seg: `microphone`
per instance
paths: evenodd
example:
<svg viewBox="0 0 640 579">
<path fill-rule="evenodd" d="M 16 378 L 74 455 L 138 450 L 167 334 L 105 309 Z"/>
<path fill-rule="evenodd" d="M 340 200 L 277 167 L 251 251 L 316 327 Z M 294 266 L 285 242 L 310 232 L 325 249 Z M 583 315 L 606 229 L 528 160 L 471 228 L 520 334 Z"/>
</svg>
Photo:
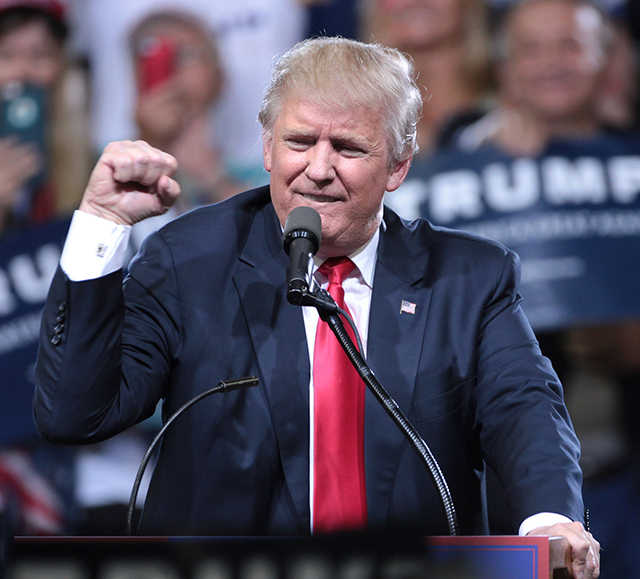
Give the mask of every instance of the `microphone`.
<svg viewBox="0 0 640 579">
<path fill-rule="evenodd" d="M 287 272 L 287 300 L 294 305 L 300 305 L 309 288 L 308 276 L 310 259 L 316 254 L 321 244 L 322 234 L 322 225 L 319 213 L 310 207 L 302 206 L 293 209 L 289 214 L 286 221 L 282 240 L 284 249 L 291 260 Z"/>
</svg>

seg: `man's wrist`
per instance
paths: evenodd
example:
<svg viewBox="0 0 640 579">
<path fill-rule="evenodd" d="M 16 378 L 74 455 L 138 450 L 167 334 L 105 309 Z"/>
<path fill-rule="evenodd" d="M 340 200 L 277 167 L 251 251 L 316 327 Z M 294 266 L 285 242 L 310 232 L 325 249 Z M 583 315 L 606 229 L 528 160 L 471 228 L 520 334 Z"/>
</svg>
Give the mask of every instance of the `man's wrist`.
<svg viewBox="0 0 640 579">
<path fill-rule="evenodd" d="M 560 523 L 572 523 L 571 519 L 563 515 L 549 512 L 543 512 L 531 516 L 524 520 L 520 526 L 518 534 L 523 537 L 528 534 L 533 530 L 540 527 L 545 527 Z"/>
<path fill-rule="evenodd" d="M 131 230 L 131 226 L 121 225 L 86 212 L 78 210 L 74 213 L 60 261 L 61 268 L 72 281 L 83 281 L 104 276 L 121 269 L 124 265 Z"/>
<path fill-rule="evenodd" d="M 118 225 L 128 226 L 132 224 L 126 222 L 117 214 L 99 205 L 95 205 L 83 199 L 77 211 L 102 219 L 106 220 Z"/>
</svg>

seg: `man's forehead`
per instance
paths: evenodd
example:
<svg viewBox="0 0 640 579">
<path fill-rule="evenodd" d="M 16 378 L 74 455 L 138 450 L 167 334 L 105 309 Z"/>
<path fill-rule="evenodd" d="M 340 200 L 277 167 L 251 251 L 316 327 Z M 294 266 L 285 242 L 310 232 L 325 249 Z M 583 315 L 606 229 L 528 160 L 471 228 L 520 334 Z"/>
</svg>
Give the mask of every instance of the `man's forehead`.
<svg viewBox="0 0 640 579">
<path fill-rule="evenodd" d="M 344 102 L 329 94 L 301 95 L 292 95 L 284 100 L 275 121 L 286 119 L 287 123 L 293 125 L 318 124 L 333 125 L 337 131 L 340 127 L 350 130 L 358 128 L 365 124 L 371 129 L 377 127 L 382 130 L 386 127 L 385 116 L 379 107 L 365 101 L 361 102 Z"/>
</svg>

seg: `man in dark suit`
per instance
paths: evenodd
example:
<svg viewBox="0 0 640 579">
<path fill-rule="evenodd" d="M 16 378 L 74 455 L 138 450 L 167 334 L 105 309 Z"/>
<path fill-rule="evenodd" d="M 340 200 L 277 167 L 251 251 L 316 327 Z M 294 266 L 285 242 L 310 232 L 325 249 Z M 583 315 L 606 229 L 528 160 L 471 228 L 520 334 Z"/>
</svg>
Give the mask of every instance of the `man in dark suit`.
<svg viewBox="0 0 640 579">
<path fill-rule="evenodd" d="M 463 534 L 487 532 L 483 493 L 484 462 L 491 463 L 502 476 L 508 502 L 521 533 L 566 534 L 572 545 L 575 575 L 598 576 L 598 545 L 581 524 L 579 448 L 563 403 L 561 386 L 547 360 L 543 358 L 519 305 L 517 256 L 498 244 L 462 233 L 433 228 L 425 221 L 406 223 L 383 207 L 383 195 L 401 185 L 412 158 L 421 99 L 408 61 L 396 50 L 330 37 L 303 42 L 278 62 L 260 114 L 264 138 L 264 158 L 271 185 L 182 216 L 148 239 L 132 265 L 122 291 L 118 245 L 125 244 L 127 227 L 170 206 L 178 194 L 175 159 L 139 141 L 108 145 L 95 169 L 72 227 L 44 314 L 34 407 L 37 426 L 47 440 L 64 443 L 94 442 L 113 435 L 149 416 L 162 398 L 166 415 L 219 380 L 257 374 L 260 387 L 207 398 L 180 419 L 164 440 L 146 503 L 140 531 L 151 534 L 306 534 L 318 530 L 318 496 L 324 490 L 316 475 L 321 453 L 314 383 L 327 361 L 314 352 L 315 333 L 322 326 L 314 309 L 293 307 L 286 299 L 286 257 L 279 238 L 291 209 L 310 205 L 322 218 L 322 241 L 316 260 L 348 256 L 356 267 L 343 281 L 346 304 L 356 320 L 370 366 L 429 445 L 447 478 Z M 418 458 L 375 399 L 364 397 L 360 443 L 363 459 L 362 524 L 378 531 L 409 527 L 428 534 L 446 534 L 447 525 L 432 482 Z M 322 267 L 317 283 L 328 284 Z M 333 528 L 354 528 L 344 521 Z"/>
</svg>

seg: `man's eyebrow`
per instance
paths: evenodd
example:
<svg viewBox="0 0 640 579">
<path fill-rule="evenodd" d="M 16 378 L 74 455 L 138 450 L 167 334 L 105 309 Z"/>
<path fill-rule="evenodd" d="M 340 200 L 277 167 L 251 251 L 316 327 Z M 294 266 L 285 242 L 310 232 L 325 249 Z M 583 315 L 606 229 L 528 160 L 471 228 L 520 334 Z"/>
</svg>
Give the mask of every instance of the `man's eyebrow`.
<svg viewBox="0 0 640 579">
<path fill-rule="evenodd" d="M 283 135 L 285 138 L 292 137 L 298 137 L 315 138 L 315 132 L 304 128 L 299 128 L 291 127 L 283 130 Z"/>
<path fill-rule="evenodd" d="M 366 148 L 369 146 L 369 142 L 364 138 L 358 135 L 338 135 L 331 138 L 331 142 L 335 145 L 338 145 L 354 147 Z"/>
</svg>

